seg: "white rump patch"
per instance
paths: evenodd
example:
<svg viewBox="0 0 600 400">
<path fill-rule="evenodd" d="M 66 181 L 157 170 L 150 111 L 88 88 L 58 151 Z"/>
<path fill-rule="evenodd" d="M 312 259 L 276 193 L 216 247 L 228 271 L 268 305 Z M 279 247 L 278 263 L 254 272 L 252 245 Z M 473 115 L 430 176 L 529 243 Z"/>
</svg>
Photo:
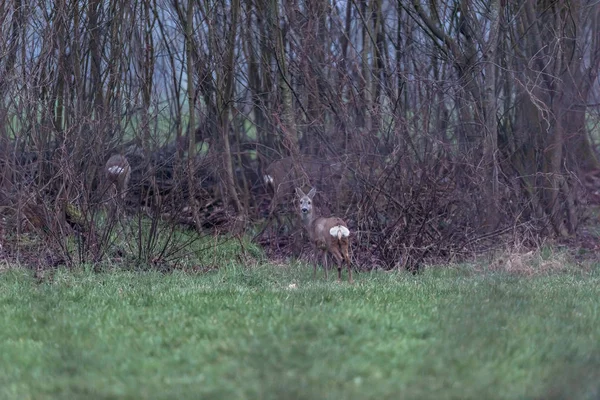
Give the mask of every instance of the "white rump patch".
<svg viewBox="0 0 600 400">
<path fill-rule="evenodd" d="M 329 232 L 331 236 L 337 237 L 339 238 L 343 237 L 347 237 L 351 234 L 348 228 L 344 226 L 340 225 L 337 225 L 339 226 L 332 227 Z"/>
<path fill-rule="evenodd" d="M 265 184 L 273 184 L 274 182 L 274 181 L 273 177 L 267 174 L 263 176 L 263 177 Z"/>
<path fill-rule="evenodd" d="M 108 168 L 108 172 L 111 174 L 115 175 L 119 175 L 123 173 L 125 170 L 125 168 L 118 166 L 112 166 Z"/>
</svg>

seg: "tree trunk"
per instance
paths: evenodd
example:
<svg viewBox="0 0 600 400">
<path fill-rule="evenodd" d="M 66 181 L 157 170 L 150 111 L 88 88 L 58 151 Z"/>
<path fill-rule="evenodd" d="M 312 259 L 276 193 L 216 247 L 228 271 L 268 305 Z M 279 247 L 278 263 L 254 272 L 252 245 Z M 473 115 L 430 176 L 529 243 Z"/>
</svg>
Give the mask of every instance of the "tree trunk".
<svg viewBox="0 0 600 400">
<path fill-rule="evenodd" d="M 239 199 L 234 179 L 233 164 L 229 135 L 231 106 L 234 92 L 234 81 L 235 77 L 234 73 L 235 69 L 234 60 L 235 46 L 237 34 L 238 17 L 240 5 L 239 0 L 232 0 L 231 7 L 231 22 L 227 44 L 227 53 L 224 68 L 224 86 L 222 90 L 222 97 L 219 103 L 220 115 L 220 122 L 221 138 L 223 146 L 223 170 L 226 189 L 234 207 L 240 221 L 245 221 L 244 214 L 245 210 Z"/>
</svg>

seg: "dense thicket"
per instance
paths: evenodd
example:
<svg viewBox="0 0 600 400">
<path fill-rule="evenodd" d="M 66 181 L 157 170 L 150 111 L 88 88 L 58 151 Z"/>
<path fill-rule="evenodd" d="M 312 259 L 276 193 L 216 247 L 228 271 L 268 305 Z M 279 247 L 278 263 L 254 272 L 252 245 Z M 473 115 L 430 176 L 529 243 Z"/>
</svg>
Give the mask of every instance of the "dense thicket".
<svg viewBox="0 0 600 400">
<path fill-rule="evenodd" d="M 4 0 L 0 6 L 0 196 L 3 207 L 4 238 L 32 227 L 53 237 L 67 235 L 70 229 L 87 232 L 87 244 L 93 253 L 94 211 L 103 204 L 103 164 L 113 153 L 125 153 L 133 169 L 127 204 L 147 214 L 190 224 L 200 230 L 227 222 L 227 229 L 241 230 L 265 215 L 268 199 L 262 176 L 269 163 L 287 157 L 288 169 L 301 185 L 317 185 L 323 209 L 345 218 L 355 233 L 356 259 L 365 265 L 415 266 L 426 256 L 451 257 L 484 246 L 509 231 L 513 240 L 534 240 L 544 235 L 572 236 L 581 223 L 581 180 L 593 185 L 598 165 L 591 139 L 598 130 L 598 72 L 600 60 L 600 7 L 593 1 L 482 0 L 478 1 L 295 0 L 163 1 L 84 0 L 44 2 L 25 0 Z M 315 162 L 337 172 L 325 178 L 312 170 Z M 285 194 L 275 198 L 284 203 L 291 201 Z"/>
</svg>

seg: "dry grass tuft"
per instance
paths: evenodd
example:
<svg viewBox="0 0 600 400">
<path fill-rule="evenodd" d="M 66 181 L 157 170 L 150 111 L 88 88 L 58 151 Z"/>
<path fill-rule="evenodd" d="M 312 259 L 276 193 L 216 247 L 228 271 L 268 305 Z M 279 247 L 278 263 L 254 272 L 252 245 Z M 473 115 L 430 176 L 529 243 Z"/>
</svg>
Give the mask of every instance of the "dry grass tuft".
<svg viewBox="0 0 600 400">
<path fill-rule="evenodd" d="M 586 267 L 582 264 L 573 262 L 567 254 L 569 253 L 546 247 L 541 247 L 536 249 L 529 249 L 515 248 L 506 250 L 500 255 L 494 258 L 491 263 L 484 266 L 480 266 L 479 270 L 497 272 L 505 272 L 511 274 L 523 276 L 532 276 L 566 272 Z"/>
</svg>

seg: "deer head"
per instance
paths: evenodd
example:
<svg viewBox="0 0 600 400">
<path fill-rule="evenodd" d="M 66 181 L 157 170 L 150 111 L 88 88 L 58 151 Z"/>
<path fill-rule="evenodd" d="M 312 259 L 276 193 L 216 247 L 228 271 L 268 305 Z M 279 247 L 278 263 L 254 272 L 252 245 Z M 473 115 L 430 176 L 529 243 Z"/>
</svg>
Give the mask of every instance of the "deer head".
<svg viewBox="0 0 600 400">
<path fill-rule="evenodd" d="M 312 182 L 319 186 L 329 188 L 328 193 L 322 193 L 319 199 L 321 200 L 330 200 L 333 193 L 336 193 L 345 182 L 344 175 L 346 164 L 339 159 L 321 159 L 313 157 L 308 157 L 295 161 L 289 157 L 274 161 L 264 170 L 263 180 L 267 191 L 272 196 L 269 208 L 269 215 L 277 215 L 276 209 L 281 205 L 291 204 L 294 197 L 294 188 L 298 186 L 302 187 Z M 326 201 L 325 204 L 321 204 L 322 208 L 328 211 L 330 204 Z"/>
</svg>

